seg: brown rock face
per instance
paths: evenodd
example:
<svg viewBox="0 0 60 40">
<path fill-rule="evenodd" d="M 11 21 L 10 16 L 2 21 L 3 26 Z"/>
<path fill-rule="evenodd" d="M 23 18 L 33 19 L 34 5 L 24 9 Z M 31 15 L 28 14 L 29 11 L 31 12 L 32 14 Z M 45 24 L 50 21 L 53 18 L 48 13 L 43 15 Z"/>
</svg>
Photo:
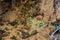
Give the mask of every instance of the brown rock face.
<svg viewBox="0 0 60 40">
<path fill-rule="evenodd" d="M 0 18 L 2 20 L 2 23 L 0 23 L 0 30 L 6 30 L 9 34 L 8 36 L 5 37 L 3 37 L 4 40 L 12 40 L 11 37 L 13 37 L 13 40 L 50 40 L 50 38 L 49 38 L 49 33 L 55 29 L 54 26 L 52 26 L 49 24 L 52 22 L 56 21 L 56 17 L 58 19 L 60 18 L 60 13 L 59 10 L 56 11 L 56 14 L 55 13 L 53 14 L 54 10 L 53 10 L 53 6 L 54 5 L 53 2 L 54 2 L 54 0 L 13 0 L 14 2 L 13 2 L 13 7 L 11 6 L 12 4 L 11 2 L 12 0 L 0 0 L 0 15 L 2 16 Z M 34 32 L 33 29 L 36 25 L 35 25 L 38 21 L 41 21 L 41 20 L 44 21 L 45 23 L 47 23 L 47 24 L 46 24 L 36 29 L 37 32 L 37 34 L 33 35 Z M 29 33 L 30 34 L 33 34 L 26 38 L 26 39 L 23 39 L 21 38 L 21 35 L 28 36 L 24 34 L 24 32 Z M 18 31 L 18 30 L 21 30 L 24 31 L 22 35 L 21 31 Z M 35 20 L 37 19 L 38 21 L 34 21 Z M 34 20 L 30 20 L 30 18 Z M 48 22 L 50 23 L 48 24 Z M 30 21 L 27 20 L 30 20 Z M 32 21 L 33 21 L 33 24 Z M 11 10 L 10 9 L 11 9 Z M 57 17 L 56 16 L 57 16 Z M 1 21 L 0 21 L 1 22 Z M 28 22 L 27 21 L 28 21 Z M 29 23 L 28 22 L 29 22 Z M 31 23 L 30 22 L 31 22 Z M 16 38 L 16 39 L 15 39 Z"/>
</svg>

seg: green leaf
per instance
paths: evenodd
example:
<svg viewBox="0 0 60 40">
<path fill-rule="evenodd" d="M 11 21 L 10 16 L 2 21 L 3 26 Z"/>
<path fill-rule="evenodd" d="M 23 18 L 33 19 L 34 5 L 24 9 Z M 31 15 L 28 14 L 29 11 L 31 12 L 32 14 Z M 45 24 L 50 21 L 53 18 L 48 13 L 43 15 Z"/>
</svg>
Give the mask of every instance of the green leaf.
<svg viewBox="0 0 60 40">
<path fill-rule="evenodd" d="M 45 22 L 41 21 L 40 21 L 35 25 L 37 26 L 41 26 L 45 24 Z"/>
</svg>

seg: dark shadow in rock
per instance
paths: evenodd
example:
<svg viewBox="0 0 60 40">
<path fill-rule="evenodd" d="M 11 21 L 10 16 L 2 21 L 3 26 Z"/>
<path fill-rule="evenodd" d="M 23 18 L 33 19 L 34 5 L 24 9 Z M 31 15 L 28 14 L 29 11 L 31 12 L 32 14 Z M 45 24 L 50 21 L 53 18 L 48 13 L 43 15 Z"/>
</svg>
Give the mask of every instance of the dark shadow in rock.
<svg viewBox="0 0 60 40">
<path fill-rule="evenodd" d="M 2 0 L 4 1 L 0 1 L 0 8 L 1 10 L 0 15 L 3 15 L 4 14 L 12 8 L 12 0 Z"/>
<path fill-rule="evenodd" d="M 35 31 L 32 31 L 31 35 L 34 35 L 38 33 L 37 30 L 33 30 Z"/>
<path fill-rule="evenodd" d="M 58 20 L 56 21 L 51 23 L 52 25 L 59 26 L 60 24 L 60 20 Z"/>
<path fill-rule="evenodd" d="M 5 33 L 7 31 L 1 30 L 0 31 L 0 40 L 1 40 L 3 39 L 1 38 L 6 36 Z"/>
<path fill-rule="evenodd" d="M 30 37 L 29 33 L 22 33 L 22 39 L 24 39 Z"/>
<path fill-rule="evenodd" d="M 0 31 L 1 35 L 2 34 L 6 32 L 7 31 L 1 30 Z"/>
<path fill-rule="evenodd" d="M 24 39 L 25 39 L 31 36 L 30 34 L 21 30 L 19 30 L 22 34 L 21 33 L 21 38 Z"/>
<path fill-rule="evenodd" d="M 1 22 L 0 21 L 0 26 L 3 26 L 5 24 Z"/>
<path fill-rule="evenodd" d="M 1 16 L 5 14 L 5 13 L 9 11 L 10 10 L 6 10 L 4 11 L 0 14 Z"/>
<path fill-rule="evenodd" d="M 15 36 L 14 36 L 10 38 L 13 40 L 17 40 Z"/>
<path fill-rule="evenodd" d="M 17 23 L 18 25 L 18 23 L 14 21 L 15 22 L 9 22 L 10 25 L 15 26 Z"/>
<path fill-rule="evenodd" d="M 4 37 L 8 35 L 8 32 L 4 31 L 5 30 L 0 30 L 0 37 Z"/>
<path fill-rule="evenodd" d="M 35 29 L 32 33 L 33 34 L 30 34 L 26 32 L 24 32 L 20 30 L 20 31 L 22 34 L 21 38 L 24 39 L 25 39 L 37 34 L 38 33 Z"/>
</svg>

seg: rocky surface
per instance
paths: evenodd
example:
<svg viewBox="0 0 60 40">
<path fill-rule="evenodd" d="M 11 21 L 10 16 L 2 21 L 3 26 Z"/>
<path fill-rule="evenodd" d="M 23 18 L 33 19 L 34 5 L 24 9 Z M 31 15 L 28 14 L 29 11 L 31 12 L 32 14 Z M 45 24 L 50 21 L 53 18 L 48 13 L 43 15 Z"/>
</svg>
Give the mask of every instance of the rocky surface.
<svg viewBox="0 0 60 40">
<path fill-rule="evenodd" d="M 53 5 L 54 5 L 53 2 L 54 0 L 19 0 L 17 1 L 17 0 L 15 0 L 13 1 L 13 4 L 11 4 L 11 0 L 8 2 L 8 0 L 6 0 L 6 1 L 2 0 L 0 1 L 1 4 L 0 4 L 0 14 L 1 16 L 0 16 L 0 34 L 1 35 L 0 38 L 1 40 L 52 40 L 50 39 L 49 34 L 50 34 L 50 32 L 52 32 L 53 30 L 55 30 L 55 27 L 50 25 L 51 24 L 51 22 L 55 22 L 56 21 L 56 14 L 54 13 L 54 10 L 53 10 L 54 8 L 53 8 Z M 45 24 L 40 27 L 36 28 L 36 30 L 31 29 L 35 27 L 35 25 L 37 22 L 34 21 L 33 23 L 27 23 L 27 21 L 31 18 L 32 18 L 32 20 L 38 20 L 38 21 L 43 21 L 46 22 L 47 24 Z M 11 5 L 14 5 L 14 6 L 11 6 Z M 4 3 L 5 5 L 3 5 Z M 8 10 L 7 12 L 6 10 Z M 7 3 L 6 2 L 7 2 Z M 6 4 L 5 3 L 6 3 Z M 6 5 L 7 5 L 7 6 Z M 3 7 L 4 7 L 4 8 Z M 6 8 L 7 8 L 7 9 Z M 6 10 L 5 10 L 6 9 Z M 4 11 L 5 11 L 5 12 Z"/>
</svg>

